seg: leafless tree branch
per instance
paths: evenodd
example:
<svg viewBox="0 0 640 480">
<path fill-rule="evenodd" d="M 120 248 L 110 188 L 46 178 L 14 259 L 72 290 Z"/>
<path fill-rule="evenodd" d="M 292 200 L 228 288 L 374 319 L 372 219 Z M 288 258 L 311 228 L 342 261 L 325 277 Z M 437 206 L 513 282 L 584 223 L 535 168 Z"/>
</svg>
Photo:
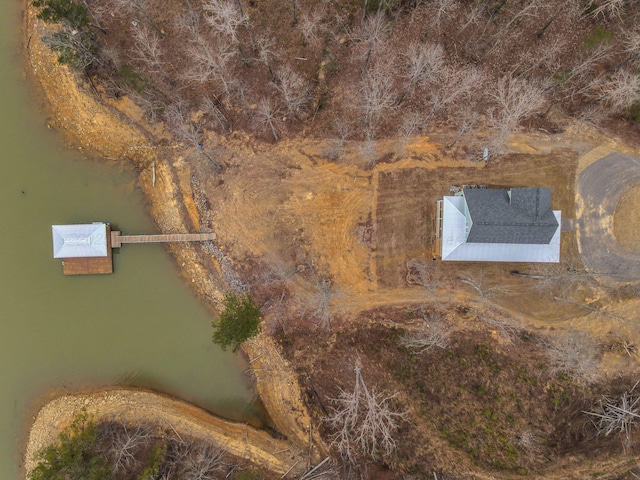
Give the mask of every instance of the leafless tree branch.
<svg viewBox="0 0 640 480">
<path fill-rule="evenodd" d="M 396 442 L 393 436 L 400 423 L 407 418 L 408 413 L 394 408 L 392 403 L 398 394 L 386 395 L 376 391 L 375 387 L 370 389 L 364 381 L 360 367 L 355 366 L 355 383 L 352 391 L 341 390 L 337 398 L 330 399 L 334 405 L 333 412 L 326 420 L 334 432 L 332 444 L 342 455 L 351 460 L 355 458 L 357 451 L 373 458 L 390 455 L 396 449 Z"/>
</svg>

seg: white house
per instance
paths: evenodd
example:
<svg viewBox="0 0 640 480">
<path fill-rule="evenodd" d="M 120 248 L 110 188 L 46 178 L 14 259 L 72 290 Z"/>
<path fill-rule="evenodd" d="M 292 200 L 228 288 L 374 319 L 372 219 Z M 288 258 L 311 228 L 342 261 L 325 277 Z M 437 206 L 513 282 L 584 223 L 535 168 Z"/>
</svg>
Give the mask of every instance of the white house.
<svg viewBox="0 0 640 480">
<path fill-rule="evenodd" d="M 440 242 L 440 256 L 443 261 L 492 261 L 515 262 L 559 262 L 560 250 L 561 212 L 551 210 L 551 191 L 546 188 L 522 188 L 500 189 L 472 188 L 465 187 L 453 196 L 446 196 L 438 201 L 436 242 Z"/>
</svg>

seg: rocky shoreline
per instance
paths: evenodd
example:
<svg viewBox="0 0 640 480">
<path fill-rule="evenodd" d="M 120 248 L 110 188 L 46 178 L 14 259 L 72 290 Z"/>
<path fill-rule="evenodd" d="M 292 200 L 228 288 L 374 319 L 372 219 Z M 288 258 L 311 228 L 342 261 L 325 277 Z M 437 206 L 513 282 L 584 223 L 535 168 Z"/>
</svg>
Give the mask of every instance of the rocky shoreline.
<svg viewBox="0 0 640 480">
<path fill-rule="evenodd" d="M 149 203 L 152 215 L 161 231 L 169 233 L 189 231 L 198 224 L 197 211 L 189 207 L 192 196 L 188 183 L 179 180 L 188 174 L 188 168 L 181 159 L 172 157 L 172 147 L 159 147 L 151 127 L 142 123 L 136 108 L 126 99 L 110 102 L 102 101 L 91 84 L 69 71 L 67 67 L 58 63 L 55 55 L 39 40 L 49 27 L 36 17 L 30 2 L 25 1 L 23 32 L 26 75 L 41 92 L 46 104 L 50 127 L 60 131 L 70 148 L 75 148 L 89 155 L 133 163 L 139 171 L 139 182 Z M 182 424 L 186 434 L 202 437 L 226 446 L 232 453 L 273 471 L 283 473 L 295 463 L 268 453 L 277 451 L 268 434 L 240 424 L 223 421 L 186 403 L 148 392 L 128 390 L 108 390 L 84 395 L 67 395 L 47 403 L 34 420 L 25 449 L 25 470 L 32 468 L 33 454 L 57 437 L 57 433 L 68 424 L 78 409 L 84 406 L 99 419 L 112 415 L 120 415 L 128 421 L 167 420 Z M 297 462 L 292 474 L 325 456 L 327 449 L 322 443 L 301 399 L 301 391 L 292 368 L 278 353 L 274 342 L 264 334 L 244 345 L 244 352 L 252 362 L 256 389 L 277 429 L 296 447 L 290 450 L 303 451 L 307 460 Z M 214 309 L 224 290 L 224 281 L 216 271 L 204 266 L 210 261 L 202 257 L 203 253 L 187 243 L 170 247 L 186 280 Z M 155 167 L 155 185 L 152 181 L 151 165 Z M 246 438 L 256 439 L 254 444 Z"/>
<path fill-rule="evenodd" d="M 307 452 L 284 440 L 274 438 L 267 433 L 244 424 L 226 421 L 188 403 L 155 393 L 136 389 L 115 388 L 89 394 L 66 395 L 55 399 L 46 404 L 38 413 L 31 429 L 25 452 L 25 471 L 29 471 L 36 466 L 34 459 L 36 454 L 45 447 L 56 440 L 61 430 L 68 426 L 76 415 L 84 411 L 97 423 L 104 421 L 116 421 L 128 424 L 138 424 L 145 423 L 172 430 L 178 435 L 209 443 L 226 451 L 233 456 L 245 459 L 255 465 L 281 475 L 289 471 L 299 473 L 301 467 L 306 465 Z"/>
</svg>

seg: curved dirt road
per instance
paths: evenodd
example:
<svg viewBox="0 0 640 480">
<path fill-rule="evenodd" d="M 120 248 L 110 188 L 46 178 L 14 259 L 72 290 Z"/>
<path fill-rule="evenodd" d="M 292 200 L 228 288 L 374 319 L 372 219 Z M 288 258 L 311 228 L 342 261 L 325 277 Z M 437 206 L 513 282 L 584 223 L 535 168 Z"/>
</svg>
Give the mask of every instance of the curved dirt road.
<svg viewBox="0 0 640 480">
<path fill-rule="evenodd" d="M 615 209 L 623 196 L 633 187 L 640 184 L 640 157 L 618 152 L 614 152 L 590 165 L 579 174 L 577 182 L 577 212 L 578 216 L 577 229 L 578 245 L 584 265 L 591 271 L 608 274 L 617 280 L 628 281 L 640 281 L 640 256 L 623 249 L 615 238 L 613 229 Z"/>
</svg>

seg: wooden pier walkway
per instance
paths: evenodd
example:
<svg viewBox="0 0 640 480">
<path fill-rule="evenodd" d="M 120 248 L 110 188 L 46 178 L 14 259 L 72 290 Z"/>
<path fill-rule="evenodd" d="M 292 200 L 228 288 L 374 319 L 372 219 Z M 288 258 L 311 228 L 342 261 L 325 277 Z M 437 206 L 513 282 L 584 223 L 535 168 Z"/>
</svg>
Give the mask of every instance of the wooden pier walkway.
<svg viewBox="0 0 640 480">
<path fill-rule="evenodd" d="M 118 248 L 122 246 L 122 244 L 141 243 L 158 243 L 181 242 L 192 242 L 212 240 L 216 240 L 216 234 L 212 232 L 210 233 L 182 234 L 167 234 L 145 235 L 121 235 L 121 231 L 111 231 L 111 248 Z"/>
</svg>

